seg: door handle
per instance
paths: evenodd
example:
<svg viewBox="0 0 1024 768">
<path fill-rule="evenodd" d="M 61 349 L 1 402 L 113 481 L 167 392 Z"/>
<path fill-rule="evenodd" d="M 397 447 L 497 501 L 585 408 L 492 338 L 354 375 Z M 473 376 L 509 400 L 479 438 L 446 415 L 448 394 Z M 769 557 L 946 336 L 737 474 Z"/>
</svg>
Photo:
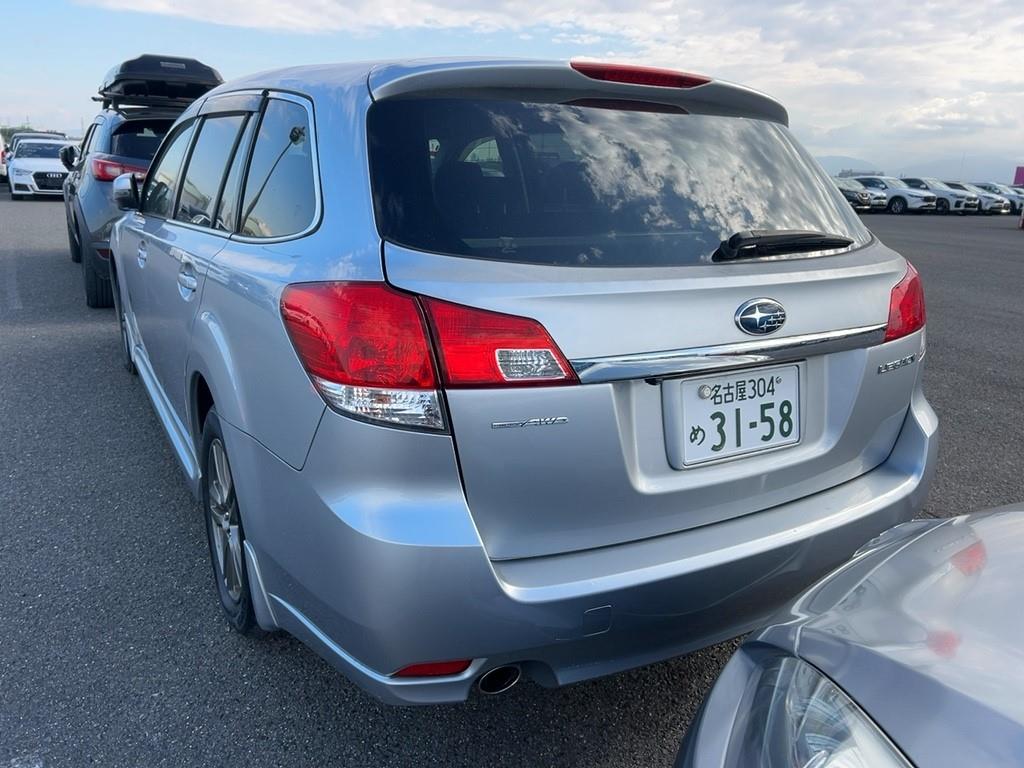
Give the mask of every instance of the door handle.
<svg viewBox="0 0 1024 768">
<path fill-rule="evenodd" d="M 137 257 L 138 263 L 140 267 L 144 267 L 147 259 L 147 248 L 145 240 L 140 240 L 138 248 Z"/>
<path fill-rule="evenodd" d="M 173 255 L 179 259 L 180 263 L 180 267 L 177 279 L 179 285 L 187 292 L 194 292 L 198 287 L 198 280 L 195 274 L 194 263 L 191 257 L 187 254 L 179 249 L 173 249 Z"/>
<path fill-rule="evenodd" d="M 198 286 L 198 280 L 194 275 L 183 272 L 179 272 L 177 280 L 179 285 L 184 289 L 190 292 L 192 292 L 196 290 Z"/>
</svg>

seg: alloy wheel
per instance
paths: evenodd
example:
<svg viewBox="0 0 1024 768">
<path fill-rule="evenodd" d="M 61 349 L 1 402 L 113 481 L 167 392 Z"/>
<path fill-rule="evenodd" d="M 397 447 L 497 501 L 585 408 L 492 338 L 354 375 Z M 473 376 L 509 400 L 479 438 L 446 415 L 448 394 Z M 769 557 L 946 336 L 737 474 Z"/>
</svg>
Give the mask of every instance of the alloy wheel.
<svg viewBox="0 0 1024 768">
<path fill-rule="evenodd" d="M 221 438 L 214 438 L 210 444 L 208 460 L 208 493 L 215 565 L 218 577 L 222 583 L 229 598 L 236 603 L 241 599 L 243 587 L 242 570 L 244 566 L 239 511 L 228 458 Z"/>
</svg>

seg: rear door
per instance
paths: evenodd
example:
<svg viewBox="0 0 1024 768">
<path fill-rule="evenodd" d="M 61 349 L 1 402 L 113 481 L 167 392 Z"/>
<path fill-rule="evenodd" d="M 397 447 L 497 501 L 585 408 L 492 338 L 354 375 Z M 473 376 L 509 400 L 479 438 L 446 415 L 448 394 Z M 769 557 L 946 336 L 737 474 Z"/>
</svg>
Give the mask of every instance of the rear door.
<svg viewBox="0 0 1024 768">
<path fill-rule="evenodd" d="M 883 339 L 891 290 L 907 271 L 903 259 L 874 240 L 835 187 L 780 124 L 731 116 L 695 115 L 662 105 L 613 101 L 563 103 L 538 93 L 537 100 L 409 98 L 377 101 L 369 115 L 371 167 L 387 277 L 397 287 L 459 304 L 535 319 L 543 325 L 579 376 L 575 385 L 447 389 L 446 396 L 469 505 L 486 549 L 492 558 L 523 558 L 604 546 L 670 533 L 766 509 L 848 481 L 885 461 L 902 424 L 915 382 L 911 371 L 882 378 L 873 370 L 868 349 Z M 714 256 L 721 242 L 737 232 L 762 229 L 814 230 L 848 237 L 850 248 L 725 261 Z"/>
<path fill-rule="evenodd" d="M 204 281 L 211 261 L 224 246 L 229 233 L 214 227 L 217 208 L 230 163 L 250 116 L 246 111 L 234 111 L 227 113 L 207 113 L 198 118 L 172 197 L 171 215 L 165 218 L 149 214 L 144 227 L 147 252 L 146 267 L 145 309 L 138 319 L 153 372 L 179 418 L 185 422 L 187 389 L 184 375 L 192 323 L 198 308 Z"/>
<path fill-rule="evenodd" d="M 171 396 L 166 390 L 166 369 L 163 362 L 176 354 L 168 347 L 176 344 L 161 327 L 166 291 L 175 289 L 166 284 L 171 271 L 167 263 L 175 233 L 167 222 L 173 213 L 183 166 L 193 139 L 198 120 L 192 119 L 178 126 L 163 148 L 142 188 L 140 207 L 123 225 L 120 245 L 122 277 L 125 281 L 131 309 L 130 319 L 143 353 L 142 367 L 144 375 L 155 377 L 165 399 Z"/>
</svg>

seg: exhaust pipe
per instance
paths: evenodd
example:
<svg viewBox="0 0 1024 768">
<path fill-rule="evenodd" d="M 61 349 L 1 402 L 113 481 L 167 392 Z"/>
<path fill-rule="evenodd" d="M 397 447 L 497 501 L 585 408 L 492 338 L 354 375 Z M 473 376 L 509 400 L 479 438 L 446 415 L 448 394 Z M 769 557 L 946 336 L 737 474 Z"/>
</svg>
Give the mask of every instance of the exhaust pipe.
<svg viewBox="0 0 1024 768">
<path fill-rule="evenodd" d="M 480 692 L 486 695 L 496 695 L 507 691 L 517 684 L 521 677 L 521 671 L 518 665 L 506 665 L 489 670 L 479 677 L 477 684 Z"/>
</svg>

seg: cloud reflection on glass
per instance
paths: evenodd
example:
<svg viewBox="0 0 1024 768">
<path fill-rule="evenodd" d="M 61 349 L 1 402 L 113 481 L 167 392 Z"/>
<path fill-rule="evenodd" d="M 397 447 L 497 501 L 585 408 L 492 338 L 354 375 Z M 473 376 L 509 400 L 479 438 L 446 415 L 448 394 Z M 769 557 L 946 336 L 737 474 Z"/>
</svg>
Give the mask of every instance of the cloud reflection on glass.
<svg viewBox="0 0 1024 768">
<path fill-rule="evenodd" d="M 871 238 L 841 194 L 783 126 L 765 121 L 713 115 L 690 115 L 675 109 L 617 102 L 608 107 L 490 100 L 417 99 L 375 104 L 370 116 L 371 152 L 379 219 L 386 238 L 411 247 L 479 257 L 539 263 L 603 266 L 667 266 L 707 263 L 721 241 L 738 231 L 754 229 L 803 229 L 843 235 L 862 245 Z M 433 212 L 427 219 L 410 213 L 416 207 Z M 405 157 L 402 169 L 392 167 L 396 157 Z"/>
</svg>

